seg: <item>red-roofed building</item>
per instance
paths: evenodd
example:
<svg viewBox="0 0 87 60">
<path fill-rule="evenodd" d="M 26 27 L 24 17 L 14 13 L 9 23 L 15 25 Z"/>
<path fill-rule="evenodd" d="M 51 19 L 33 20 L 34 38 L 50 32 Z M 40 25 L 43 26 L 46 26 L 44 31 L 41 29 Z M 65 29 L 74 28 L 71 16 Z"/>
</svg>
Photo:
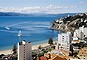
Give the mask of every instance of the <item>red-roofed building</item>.
<svg viewBox="0 0 87 60">
<path fill-rule="evenodd" d="M 43 56 L 42 56 L 38 59 L 41 60 L 47 60 L 47 58 Z"/>
</svg>

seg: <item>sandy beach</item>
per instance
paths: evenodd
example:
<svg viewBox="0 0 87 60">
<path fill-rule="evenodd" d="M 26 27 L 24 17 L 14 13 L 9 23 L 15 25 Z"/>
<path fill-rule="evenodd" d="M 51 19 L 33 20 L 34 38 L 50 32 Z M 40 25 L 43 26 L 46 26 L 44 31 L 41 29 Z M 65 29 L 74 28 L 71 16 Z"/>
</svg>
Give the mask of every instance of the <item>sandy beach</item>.
<svg viewBox="0 0 87 60">
<path fill-rule="evenodd" d="M 39 49 L 37 48 L 41 45 L 41 47 L 49 46 L 49 44 L 48 43 L 44 43 L 42 44 L 32 46 L 32 50 L 37 49 Z"/>
<path fill-rule="evenodd" d="M 32 50 L 37 49 L 39 49 L 37 48 L 41 45 L 41 47 L 49 46 L 49 44 L 47 43 L 42 43 L 44 44 L 33 45 L 32 46 Z M 6 54 L 4 55 L 11 54 L 12 54 L 12 49 L 8 49 L 10 50 L 6 50 L 0 51 L 0 54 Z M 54 43 L 56 42 L 55 40 Z"/>
<path fill-rule="evenodd" d="M 12 49 L 8 49 L 10 50 L 4 50 L 0 51 L 0 54 L 4 54 L 7 55 L 12 53 Z"/>
<path fill-rule="evenodd" d="M 37 49 L 39 49 L 37 48 L 41 45 L 41 47 L 44 47 L 50 45 L 46 43 L 44 43 L 42 44 L 34 45 L 32 46 L 32 50 Z M 6 54 L 4 55 L 11 54 L 12 53 L 12 49 L 8 49 L 10 50 L 6 50 L 0 51 L 0 54 Z"/>
</svg>

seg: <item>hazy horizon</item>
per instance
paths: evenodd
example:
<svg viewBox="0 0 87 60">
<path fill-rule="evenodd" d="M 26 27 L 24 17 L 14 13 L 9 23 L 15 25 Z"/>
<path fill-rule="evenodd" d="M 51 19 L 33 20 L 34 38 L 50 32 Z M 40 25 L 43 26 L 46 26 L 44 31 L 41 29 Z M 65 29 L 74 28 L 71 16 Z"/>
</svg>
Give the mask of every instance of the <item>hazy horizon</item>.
<svg viewBox="0 0 87 60">
<path fill-rule="evenodd" d="M 10 12 L 25 13 L 38 13 L 53 14 L 68 13 L 79 13 L 86 12 L 87 10 L 87 0 L 60 0 L 62 1 L 58 0 L 21 0 L 23 1 L 19 0 L 0 0 L 0 12 Z"/>
</svg>

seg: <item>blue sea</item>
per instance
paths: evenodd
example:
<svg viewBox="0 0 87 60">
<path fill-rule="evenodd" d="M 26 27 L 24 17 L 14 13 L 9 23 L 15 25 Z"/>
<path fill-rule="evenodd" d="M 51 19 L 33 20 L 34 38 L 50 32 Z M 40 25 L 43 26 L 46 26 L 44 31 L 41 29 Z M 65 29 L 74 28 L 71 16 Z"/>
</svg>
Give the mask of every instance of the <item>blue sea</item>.
<svg viewBox="0 0 87 60">
<path fill-rule="evenodd" d="M 25 40 L 32 43 L 32 45 L 40 44 L 43 43 L 47 42 L 50 37 L 51 36 L 56 39 L 58 38 L 56 38 L 57 36 L 57 31 L 54 31 L 54 33 L 51 29 L 50 31 L 51 22 L 56 19 L 58 18 L 56 17 L 28 17 L 24 16 L 26 17 L 22 16 L 18 17 L 20 16 L 1 16 L 0 19 L 0 50 L 3 50 L 12 48 L 13 45 L 18 43 L 20 40 L 18 36 L 19 31 L 21 30 L 22 35 L 21 38 L 23 40 Z"/>
<path fill-rule="evenodd" d="M 22 40 L 25 40 L 32 43 L 32 45 L 35 45 L 47 42 L 50 37 L 50 36 L 54 39 L 52 40 L 57 40 L 58 31 L 54 31 L 50 29 L 51 23 L 56 19 L 58 19 L 63 16 L 58 16 L 48 17 L 50 16 L 46 17 L 42 17 L 44 16 L 38 17 L 39 16 L 35 17 L 21 16 L 0 16 L 0 50 L 2 50 L 11 49 L 15 43 L 17 46 L 17 43 Z M 20 37 L 18 37 L 18 34 L 21 29 L 22 37 L 21 35 L 21 39 L 20 41 Z"/>
</svg>

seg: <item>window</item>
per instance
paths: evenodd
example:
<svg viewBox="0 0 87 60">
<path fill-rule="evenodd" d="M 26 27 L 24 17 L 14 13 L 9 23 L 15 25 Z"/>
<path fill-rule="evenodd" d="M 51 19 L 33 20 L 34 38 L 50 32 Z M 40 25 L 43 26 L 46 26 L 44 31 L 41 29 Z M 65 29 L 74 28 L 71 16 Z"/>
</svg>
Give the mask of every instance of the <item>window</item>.
<svg viewBox="0 0 87 60">
<path fill-rule="evenodd" d="M 25 60 L 25 55 L 24 58 Z"/>
<path fill-rule="evenodd" d="M 25 52 L 24 51 L 24 53 L 25 53 Z"/>
<path fill-rule="evenodd" d="M 82 53 L 83 55 L 83 52 Z"/>
<path fill-rule="evenodd" d="M 24 55 L 25 57 L 25 54 Z"/>
<path fill-rule="evenodd" d="M 63 35 L 62 37 L 64 37 Z"/>
<path fill-rule="evenodd" d="M 62 41 L 64 41 L 63 39 Z"/>
<path fill-rule="evenodd" d="M 64 39 L 63 37 L 62 39 Z"/>
<path fill-rule="evenodd" d="M 80 56 L 82 56 L 81 54 Z"/>
</svg>

